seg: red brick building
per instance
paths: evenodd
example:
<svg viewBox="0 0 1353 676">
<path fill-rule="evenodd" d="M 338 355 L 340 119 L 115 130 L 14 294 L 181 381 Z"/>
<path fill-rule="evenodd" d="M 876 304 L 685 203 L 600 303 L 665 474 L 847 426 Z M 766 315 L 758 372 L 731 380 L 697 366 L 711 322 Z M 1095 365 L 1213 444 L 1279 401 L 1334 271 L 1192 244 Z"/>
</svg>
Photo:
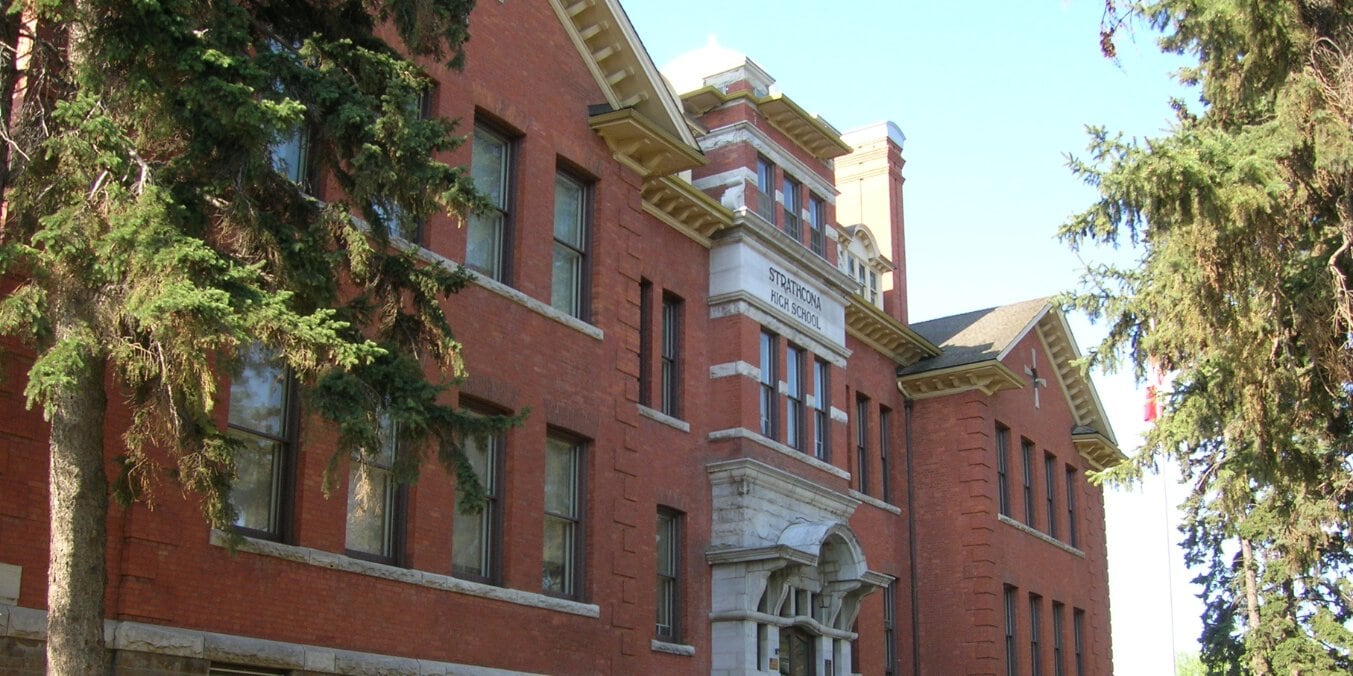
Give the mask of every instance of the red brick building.
<svg viewBox="0 0 1353 676">
<path fill-rule="evenodd" d="M 336 494 L 326 499 L 320 479 L 334 443 L 329 432 L 287 401 L 284 380 L 264 359 L 250 360 L 221 402 L 231 427 L 260 450 L 242 461 L 236 497 L 246 543 L 233 555 L 203 523 L 196 503 L 163 484 L 154 505 L 110 509 L 107 644 L 124 673 L 586 673 L 845 674 L 1110 673 L 1111 665 L 1102 495 L 1085 473 L 1122 460 L 1092 385 L 1071 365 L 1078 352 L 1062 314 L 1043 300 L 907 324 L 901 131 L 889 123 L 844 135 L 782 94 L 757 63 L 712 45 L 673 64 L 666 84 L 615 0 L 479 3 L 463 72 L 430 69 L 439 84 L 431 113 L 460 120 L 473 139 L 458 152 L 498 211 L 463 224 L 436 218 L 423 229 L 426 259 L 474 267 L 480 280 L 446 303 L 472 375 L 457 393 L 463 406 L 485 412 L 532 411 L 523 426 L 471 448 L 491 500 L 482 516 L 457 513 L 454 480 L 432 468 L 414 486 L 394 487 L 378 461 L 352 464 Z M 31 360 L 6 347 L 0 460 L 0 672 L 40 671 L 45 618 L 47 438 L 42 419 L 22 406 L 23 374 Z"/>
</svg>

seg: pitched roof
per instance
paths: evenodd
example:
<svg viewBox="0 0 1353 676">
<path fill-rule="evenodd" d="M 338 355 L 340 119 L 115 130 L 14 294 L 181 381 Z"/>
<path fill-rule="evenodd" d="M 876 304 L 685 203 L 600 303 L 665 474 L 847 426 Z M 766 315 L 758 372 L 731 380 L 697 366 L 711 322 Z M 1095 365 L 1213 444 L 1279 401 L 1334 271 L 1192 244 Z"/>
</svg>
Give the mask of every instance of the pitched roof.
<svg viewBox="0 0 1353 676">
<path fill-rule="evenodd" d="M 906 368 L 901 374 L 920 373 L 998 359 L 1006 349 L 1023 336 L 1032 325 L 1051 306 L 1049 298 L 1041 298 L 1008 305 L 989 308 L 912 324 L 911 329 L 942 349 L 941 355 L 925 360 Z"/>
<path fill-rule="evenodd" d="M 1031 331 L 1036 332 L 1052 364 L 1052 372 L 1074 418 L 1071 434 L 1078 451 L 1098 469 L 1125 461 L 1093 384 L 1077 363 L 1081 355 L 1064 314 L 1047 297 L 940 318 L 911 325 L 914 331 L 940 348 L 940 355 L 916 363 L 898 372 L 899 384 L 915 398 L 941 396 L 975 388 L 989 395 L 1002 390 L 1027 387 L 1027 380 L 1005 366 L 1002 361 L 1013 347 Z"/>
</svg>

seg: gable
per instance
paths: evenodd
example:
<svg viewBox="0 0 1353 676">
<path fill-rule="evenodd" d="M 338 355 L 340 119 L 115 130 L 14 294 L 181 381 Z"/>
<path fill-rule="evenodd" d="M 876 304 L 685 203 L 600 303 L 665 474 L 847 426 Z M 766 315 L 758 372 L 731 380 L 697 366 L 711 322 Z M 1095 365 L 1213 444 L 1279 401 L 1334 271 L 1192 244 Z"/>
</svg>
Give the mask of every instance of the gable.
<svg viewBox="0 0 1353 676">
<path fill-rule="evenodd" d="M 1030 359 L 1011 353 L 1031 334 L 1036 336 L 1045 359 L 1039 363 L 1039 375 L 1048 381 L 1046 392 L 1056 390 L 1064 401 L 1072 419 L 1071 436 L 1078 451 L 1098 470 L 1125 461 L 1092 381 L 1078 365 L 1081 355 L 1064 314 L 1046 298 L 921 322 L 913 326 L 918 333 L 940 347 L 941 355 L 917 363 L 899 372 L 897 382 L 907 396 L 917 399 L 945 396 L 974 389 L 990 396 L 1001 391 L 1031 387 L 1031 378 L 1023 371 Z"/>
<path fill-rule="evenodd" d="M 607 142 L 618 159 L 647 178 L 667 175 L 704 164 L 704 160 L 679 104 L 660 76 L 618 0 L 548 0 L 606 99 L 599 101 L 592 112 L 591 125 Z"/>
</svg>

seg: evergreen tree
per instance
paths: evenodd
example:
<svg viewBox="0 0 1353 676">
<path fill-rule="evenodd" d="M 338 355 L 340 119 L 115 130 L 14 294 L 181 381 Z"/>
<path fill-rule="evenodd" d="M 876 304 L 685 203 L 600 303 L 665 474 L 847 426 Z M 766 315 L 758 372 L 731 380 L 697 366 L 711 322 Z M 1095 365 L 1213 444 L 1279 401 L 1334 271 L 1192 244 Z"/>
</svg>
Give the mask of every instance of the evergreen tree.
<svg viewBox="0 0 1353 676">
<path fill-rule="evenodd" d="M 1173 103 L 1178 118 L 1168 135 L 1139 142 L 1093 128 L 1089 160 L 1071 160 L 1073 171 L 1099 190 L 1098 202 L 1063 226 L 1061 236 L 1075 248 L 1087 242 L 1134 243 L 1143 254 L 1136 268 L 1096 267 L 1071 303 L 1108 322 L 1109 334 L 1092 358 L 1106 364 L 1129 357 L 1141 378 L 1149 365 L 1175 374 L 1174 384 L 1140 454 L 1117 475 L 1125 479 L 1168 458 L 1178 462 L 1192 487 L 1182 526 L 1187 560 L 1198 569 L 1206 607 L 1202 657 L 1210 673 L 1350 673 L 1353 669 L 1353 573 L 1350 520 L 1353 511 L 1353 266 L 1353 4 L 1342 0 L 1146 0 L 1122 6 L 1108 0 L 1102 44 L 1111 57 L 1116 31 L 1142 21 L 1161 34 L 1161 48 L 1197 58 L 1179 77 L 1200 93 L 1200 104 Z"/>
<path fill-rule="evenodd" d="M 165 468 L 200 496 L 208 523 L 228 529 L 237 517 L 228 494 L 242 444 L 222 430 L 217 379 L 239 367 L 242 351 L 257 343 L 281 360 L 300 383 L 308 410 L 330 420 L 340 431 L 329 472 L 347 455 L 382 448 L 381 429 L 397 430 L 396 478 L 410 481 L 428 454 L 456 471 L 464 505 L 483 500 L 472 470 L 459 453 L 457 440 L 511 423 L 503 418 L 477 419 L 446 405 L 441 393 L 463 375 L 458 347 L 441 304 L 468 276 L 418 259 L 418 223 L 443 210 L 462 213 L 478 204 L 466 174 L 436 159 L 457 146 L 452 123 L 420 115 L 431 81 L 410 57 L 431 65 L 459 66 L 473 0 L 230 2 L 94 0 L 15 0 L 0 23 L 0 102 L 4 102 L 0 182 L 5 198 L 0 263 L 6 291 L 0 302 L 0 335 L 27 341 L 36 352 L 25 394 L 50 422 L 51 551 L 48 584 L 48 663 L 51 674 L 101 672 L 106 520 L 110 493 L 135 500 Z M 129 402 L 133 420 L 120 439 L 104 439 L 108 395 Z M 340 186 L 319 196 L 310 179 Z"/>
</svg>

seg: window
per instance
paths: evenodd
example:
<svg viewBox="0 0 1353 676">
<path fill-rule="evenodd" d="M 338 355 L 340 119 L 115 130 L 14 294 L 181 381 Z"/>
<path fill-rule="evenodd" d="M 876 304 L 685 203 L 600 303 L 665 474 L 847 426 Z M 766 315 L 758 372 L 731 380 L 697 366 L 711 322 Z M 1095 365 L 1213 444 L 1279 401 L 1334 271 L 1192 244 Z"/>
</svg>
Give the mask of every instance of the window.
<svg viewBox="0 0 1353 676">
<path fill-rule="evenodd" d="M 554 237 L 551 304 L 555 309 L 581 319 L 585 311 L 586 239 L 587 188 L 583 183 L 563 173 L 558 173 L 555 182 Z"/>
<path fill-rule="evenodd" d="M 1016 588 L 1006 585 L 1004 589 L 1005 641 L 1006 676 L 1017 676 L 1019 672 L 1016 639 L 1016 621 L 1017 617 L 1016 600 Z"/>
<path fill-rule="evenodd" d="M 422 244 L 424 222 L 419 218 L 415 218 L 395 200 L 388 195 L 377 195 L 370 204 L 370 215 L 374 215 L 377 221 L 390 235 L 400 237 L 410 242 Z M 426 119 L 433 99 L 431 90 L 424 90 L 411 100 L 405 110 L 408 116 L 413 120 Z"/>
<path fill-rule="evenodd" d="M 783 221 L 782 226 L 785 232 L 796 241 L 801 242 L 803 238 L 802 231 L 801 215 L 802 204 L 800 191 L 802 186 L 786 174 L 783 181 Z"/>
<path fill-rule="evenodd" d="M 680 640 L 680 618 L 681 614 L 680 587 L 681 515 L 678 511 L 659 506 L 657 517 L 656 549 L 657 565 L 657 598 L 656 637 L 661 641 L 675 642 Z"/>
<path fill-rule="evenodd" d="M 374 453 L 360 452 L 354 453 L 351 462 L 348 493 L 345 549 L 349 555 L 397 565 L 401 539 L 400 488 L 395 482 L 391 471 L 397 445 L 397 430 L 392 417 L 387 413 L 381 417 L 379 428 L 380 447 Z"/>
<path fill-rule="evenodd" d="M 1073 609 L 1073 640 L 1075 667 L 1076 676 L 1085 676 L 1084 653 L 1084 637 L 1083 633 L 1084 615 L 1084 611 L 1080 609 Z"/>
<path fill-rule="evenodd" d="M 856 466 L 858 477 L 858 490 L 862 493 L 868 494 L 868 460 L 867 445 L 869 436 L 868 423 L 868 416 L 869 402 L 868 398 L 857 394 L 856 409 Z"/>
<path fill-rule="evenodd" d="M 891 414 L 891 410 L 886 407 L 880 407 L 879 422 L 879 430 L 881 469 L 881 497 L 886 502 L 890 501 L 889 461 Z"/>
<path fill-rule="evenodd" d="M 452 523 L 452 571 L 455 576 L 491 584 L 498 583 L 498 564 L 502 540 L 502 486 L 501 475 L 504 441 L 500 433 L 482 436 L 467 436 L 461 440 L 461 449 L 480 482 L 484 496 L 483 508 L 477 513 L 463 509 L 457 504 Z"/>
<path fill-rule="evenodd" d="M 1009 429 L 998 424 L 996 428 L 996 456 L 998 501 L 999 513 L 1006 516 L 1011 516 L 1008 468 L 1009 442 Z"/>
<path fill-rule="evenodd" d="M 662 306 L 662 334 L 660 379 L 661 395 L 661 412 L 674 417 L 680 417 L 681 367 L 680 360 L 682 317 L 682 300 L 672 294 L 664 294 Z"/>
<path fill-rule="evenodd" d="M 1042 599 L 1039 595 L 1030 594 L 1029 598 L 1030 612 L 1030 644 L 1031 676 L 1041 676 L 1041 639 L 1040 632 Z"/>
<path fill-rule="evenodd" d="M 1036 518 L 1033 488 L 1033 459 L 1034 445 L 1027 440 L 1023 440 L 1022 447 L 1023 487 L 1024 497 L 1025 521 L 1029 527 L 1036 527 Z"/>
<path fill-rule="evenodd" d="M 1077 470 L 1069 464 L 1066 468 L 1066 499 L 1067 509 L 1068 543 L 1073 547 L 1079 547 L 1078 528 L 1076 510 L 1076 496 L 1079 485 Z"/>
<path fill-rule="evenodd" d="M 873 269 L 868 269 L 867 297 L 870 303 L 877 305 L 879 304 L 879 280 L 877 271 Z"/>
<path fill-rule="evenodd" d="M 513 149 L 510 139 L 481 125 L 476 125 L 472 138 L 471 174 L 475 187 L 492 206 L 486 212 L 472 215 L 468 220 L 466 266 L 492 279 L 504 282 L 508 280 L 507 253 L 510 241 L 510 199 L 512 187 Z"/>
<path fill-rule="evenodd" d="M 1055 509 L 1055 474 L 1056 460 L 1051 454 L 1045 454 L 1044 463 L 1044 471 L 1047 525 L 1047 534 L 1054 538 L 1059 537 L 1058 528 L 1058 515 Z"/>
<path fill-rule="evenodd" d="M 814 421 L 814 455 L 818 460 L 828 461 L 829 457 L 830 404 L 829 373 L 829 364 L 823 360 L 814 359 L 814 393 L 813 397 Z"/>
<path fill-rule="evenodd" d="M 234 459 L 236 477 L 230 495 L 230 501 L 236 512 L 235 526 L 246 534 L 280 541 L 287 537 L 289 513 L 286 504 L 291 492 L 291 476 L 294 452 L 294 407 L 291 378 L 274 351 L 257 342 L 242 350 L 240 371 L 230 385 L 229 434 L 242 445 Z"/>
<path fill-rule="evenodd" d="M 646 279 L 641 279 L 640 283 L 639 330 L 639 403 L 644 406 L 652 407 L 653 395 L 652 367 L 653 353 L 652 298 L 653 292 L 652 283 Z"/>
<path fill-rule="evenodd" d="M 774 200 L 770 193 L 773 189 L 774 183 L 774 165 L 762 156 L 757 156 L 757 188 L 755 192 L 755 202 L 752 206 L 757 214 L 773 224 L 774 220 Z"/>
<path fill-rule="evenodd" d="M 883 672 L 887 675 L 895 674 L 897 669 L 896 596 L 896 581 L 884 588 L 883 607 L 883 637 L 885 661 Z"/>
<path fill-rule="evenodd" d="M 582 523 L 580 473 L 582 444 L 552 434 L 547 438 L 545 470 L 545 503 L 542 589 L 548 594 L 575 598 L 579 596 L 579 563 Z"/>
<path fill-rule="evenodd" d="M 760 433 L 768 438 L 775 439 L 777 435 L 776 407 L 775 403 L 777 382 L 778 342 L 775 335 L 763 331 L 760 335 L 760 379 L 759 392 L 760 414 Z"/>
<path fill-rule="evenodd" d="M 1052 603 L 1054 672 L 1054 676 L 1065 676 L 1064 653 L 1064 604 L 1056 602 Z"/>
<path fill-rule="evenodd" d="M 804 352 L 801 348 L 790 344 L 787 349 L 786 370 L 787 395 L 786 400 L 786 444 L 797 450 L 803 450 L 804 386 L 803 382 Z"/>
<path fill-rule="evenodd" d="M 815 253 L 825 258 L 826 254 L 825 241 L 825 233 L 826 215 L 825 204 L 822 199 L 815 194 L 810 193 L 808 199 L 808 212 L 810 236 L 810 249 Z"/>
<path fill-rule="evenodd" d="M 309 155 L 309 135 L 305 127 L 299 126 L 292 129 L 269 147 L 271 162 L 275 170 L 294 183 L 304 185 L 307 180 Z"/>
</svg>

